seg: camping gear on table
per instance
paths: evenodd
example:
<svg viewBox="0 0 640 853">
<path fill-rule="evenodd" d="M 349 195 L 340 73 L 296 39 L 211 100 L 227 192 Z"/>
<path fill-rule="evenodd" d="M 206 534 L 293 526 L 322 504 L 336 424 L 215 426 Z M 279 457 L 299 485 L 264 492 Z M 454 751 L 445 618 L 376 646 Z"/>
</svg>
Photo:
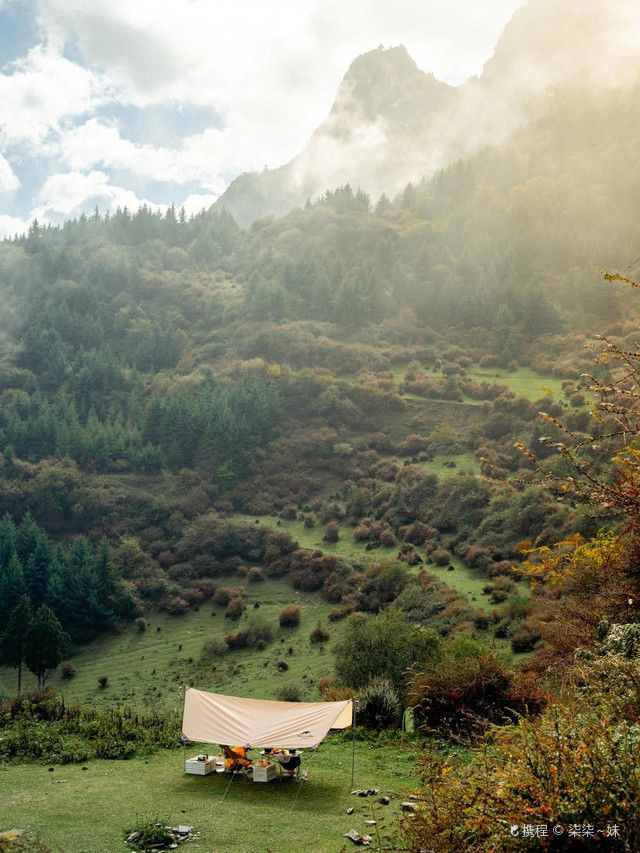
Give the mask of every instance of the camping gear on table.
<svg viewBox="0 0 640 853">
<path fill-rule="evenodd" d="M 230 779 L 241 777 L 251 768 L 254 781 L 271 781 L 280 766 L 280 776 L 292 776 L 300 780 L 300 759 L 297 749 L 316 749 L 330 729 L 343 729 L 355 725 L 355 706 L 351 699 L 335 702 L 287 702 L 249 699 L 205 692 L 186 686 L 184 696 L 184 707 L 181 738 L 183 742 L 208 743 L 218 743 L 226 756 L 225 769 L 231 769 Z M 261 747 L 264 755 L 268 750 L 276 755 L 281 750 L 287 750 L 283 764 L 270 762 L 251 762 L 246 756 L 246 750 Z M 228 747 L 229 743 L 243 744 L 242 747 Z M 270 744 L 278 744 L 279 750 L 270 749 Z M 352 750 L 352 777 L 355 757 Z M 227 760 L 233 761 L 232 767 L 228 767 Z M 226 797 L 229 785 L 220 801 Z"/>
<path fill-rule="evenodd" d="M 298 778 L 300 773 L 301 755 L 296 751 L 292 752 L 284 751 L 285 752 L 280 752 L 275 756 L 280 766 L 280 776 L 284 778 Z"/>
<path fill-rule="evenodd" d="M 253 781 L 256 782 L 269 782 L 276 778 L 277 772 L 275 763 L 262 761 L 252 765 Z"/>
<path fill-rule="evenodd" d="M 208 756 L 195 756 L 184 761 L 185 770 L 183 772 L 198 775 L 207 775 L 215 770 L 215 757 L 206 755 Z"/>
</svg>

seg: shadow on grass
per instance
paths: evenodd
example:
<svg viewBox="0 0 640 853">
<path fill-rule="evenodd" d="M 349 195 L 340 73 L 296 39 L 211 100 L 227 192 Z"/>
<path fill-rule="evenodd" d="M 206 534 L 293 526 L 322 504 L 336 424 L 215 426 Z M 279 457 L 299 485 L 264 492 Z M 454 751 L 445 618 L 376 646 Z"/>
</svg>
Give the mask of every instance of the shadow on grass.
<svg viewBox="0 0 640 853">
<path fill-rule="evenodd" d="M 312 812 L 318 810 L 325 810 L 341 802 L 348 793 L 348 779 L 343 785 L 341 781 L 330 782 L 317 776 L 313 780 L 298 782 L 292 779 L 277 779 L 269 783 L 254 783 L 249 778 L 234 779 L 230 784 L 228 774 L 210 774 L 204 777 L 186 774 L 176 781 L 175 792 L 189 796 L 194 801 L 211 803 L 220 801 L 227 791 L 224 801 L 225 805 L 236 803 L 249 804 L 253 802 L 258 806 L 268 805 L 275 810 L 290 810 L 294 802 L 296 810 Z"/>
</svg>

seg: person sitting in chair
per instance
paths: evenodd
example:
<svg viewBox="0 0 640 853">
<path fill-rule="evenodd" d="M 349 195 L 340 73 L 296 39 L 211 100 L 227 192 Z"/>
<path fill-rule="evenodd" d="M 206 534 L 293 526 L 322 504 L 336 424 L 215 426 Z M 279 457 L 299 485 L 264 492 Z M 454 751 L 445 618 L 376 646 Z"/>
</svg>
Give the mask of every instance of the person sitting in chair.
<svg viewBox="0 0 640 853">
<path fill-rule="evenodd" d="M 225 756 L 225 766 L 227 771 L 238 771 L 248 769 L 251 765 L 251 761 L 247 756 L 247 749 L 242 746 L 231 746 L 220 744 Z"/>
</svg>

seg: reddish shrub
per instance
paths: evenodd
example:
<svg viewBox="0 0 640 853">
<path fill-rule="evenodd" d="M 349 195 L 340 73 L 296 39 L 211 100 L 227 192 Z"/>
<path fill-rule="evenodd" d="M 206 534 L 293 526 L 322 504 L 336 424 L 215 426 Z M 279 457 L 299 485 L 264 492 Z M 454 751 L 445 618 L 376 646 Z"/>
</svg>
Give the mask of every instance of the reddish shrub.
<svg viewBox="0 0 640 853">
<path fill-rule="evenodd" d="M 327 628 L 319 624 L 310 632 L 309 638 L 311 643 L 315 644 L 319 644 L 328 641 L 330 636 L 330 633 Z"/>
<path fill-rule="evenodd" d="M 188 603 L 182 596 L 173 596 L 166 601 L 164 608 L 166 611 L 173 615 L 177 615 L 185 613 L 188 608 Z"/>
<path fill-rule="evenodd" d="M 339 539 L 339 522 L 335 521 L 330 521 L 324 525 L 324 532 L 323 540 L 329 542 L 337 542 Z"/>
<path fill-rule="evenodd" d="M 249 582 L 259 582 L 264 581 L 264 576 L 261 569 L 257 567 L 253 567 L 248 571 L 247 578 Z"/>
<path fill-rule="evenodd" d="M 383 529 L 380 533 L 379 542 L 385 547 L 389 548 L 393 546 L 395 541 L 392 531 L 388 529 Z"/>
<path fill-rule="evenodd" d="M 227 606 L 227 613 L 233 618 L 237 618 L 245 611 L 247 602 L 245 597 L 239 595 L 230 599 Z"/>
<path fill-rule="evenodd" d="M 292 603 L 284 606 L 279 613 L 279 623 L 281 627 L 294 627 L 300 625 L 301 611 L 301 607 Z"/>
<path fill-rule="evenodd" d="M 75 670 L 72 664 L 68 663 L 64 663 L 61 668 L 61 674 L 63 679 L 67 680 L 72 678 L 75 674 Z"/>
<path fill-rule="evenodd" d="M 439 548 L 433 550 L 430 555 L 435 565 L 442 566 L 447 565 L 451 559 L 451 555 L 449 551 L 443 548 Z"/>
<path fill-rule="evenodd" d="M 215 593 L 217 586 L 217 582 L 210 578 L 202 578 L 194 582 L 193 586 L 201 591 L 204 599 L 211 596 Z"/>
<path fill-rule="evenodd" d="M 235 597 L 244 595 L 244 587 L 238 586 L 236 587 L 220 587 L 215 590 L 214 597 L 214 602 L 221 605 L 228 604 L 231 599 Z"/>
</svg>

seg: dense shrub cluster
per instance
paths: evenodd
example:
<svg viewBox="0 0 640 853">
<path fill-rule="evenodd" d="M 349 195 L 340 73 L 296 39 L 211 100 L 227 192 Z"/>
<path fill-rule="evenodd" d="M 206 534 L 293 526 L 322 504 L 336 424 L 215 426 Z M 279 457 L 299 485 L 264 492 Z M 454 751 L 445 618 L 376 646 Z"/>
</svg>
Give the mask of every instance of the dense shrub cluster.
<svg viewBox="0 0 640 853">
<path fill-rule="evenodd" d="M 402 823 L 403 842 L 412 850 L 427 849 L 442 853 L 461 849 L 483 853 L 520 849 L 523 839 L 514 839 L 507 828 L 513 825 L 562 825 L 566 850 L 594 840 L 569 837 L 568 826 L 591 826 L 602 831 L 602 843 L 610 850 L 623 851 L 640 849 L 640 824 L 634 819 L 640 809 L 640 788 L 637 771 L 639 734 L 637 721 L 640 704 L 640 673 L 638 662 L 609 656 L 576 672 L 577 685 L 556 698 L 538 718 L 520 717 L 516 724 L 494 731 L 470 762 L 462 765 L 442 753 L 430 752 L 421 763 L 421 784 L 415 817 Z"/>
<path fill-rule="evenodd" d="M 457 736 L 475 733 L 476 729 L 489 723 L 504 724 L 514 720 L 519 713 L 539 713 L 545 702 L 545 697 L 534 681 L 513 670 L 496 652 L 465 636 L 458 636 L 442 646 L 442 653 L 438 660 L 422 666 L 412 677 L 407 688 L 407 701 L 413 709 L 416 722 L 426 730 Z"/>
<path fill-rule="evenodd" d="M 0 703 L 0 759 L 7 761 L 22 761 L 39 758 L 50 763 L 72 763 L 83 762 L 91 758 L 127 759 L 160 747 L 178 747 L 180 739 L 180 725 L 177 717 L 154 714 L 142 714 L 126 708 L 108 711 L 82 706 L 66 708 L 62 699 L 49 690 L 22 693 L 17 698 Z"/>
</svg>

